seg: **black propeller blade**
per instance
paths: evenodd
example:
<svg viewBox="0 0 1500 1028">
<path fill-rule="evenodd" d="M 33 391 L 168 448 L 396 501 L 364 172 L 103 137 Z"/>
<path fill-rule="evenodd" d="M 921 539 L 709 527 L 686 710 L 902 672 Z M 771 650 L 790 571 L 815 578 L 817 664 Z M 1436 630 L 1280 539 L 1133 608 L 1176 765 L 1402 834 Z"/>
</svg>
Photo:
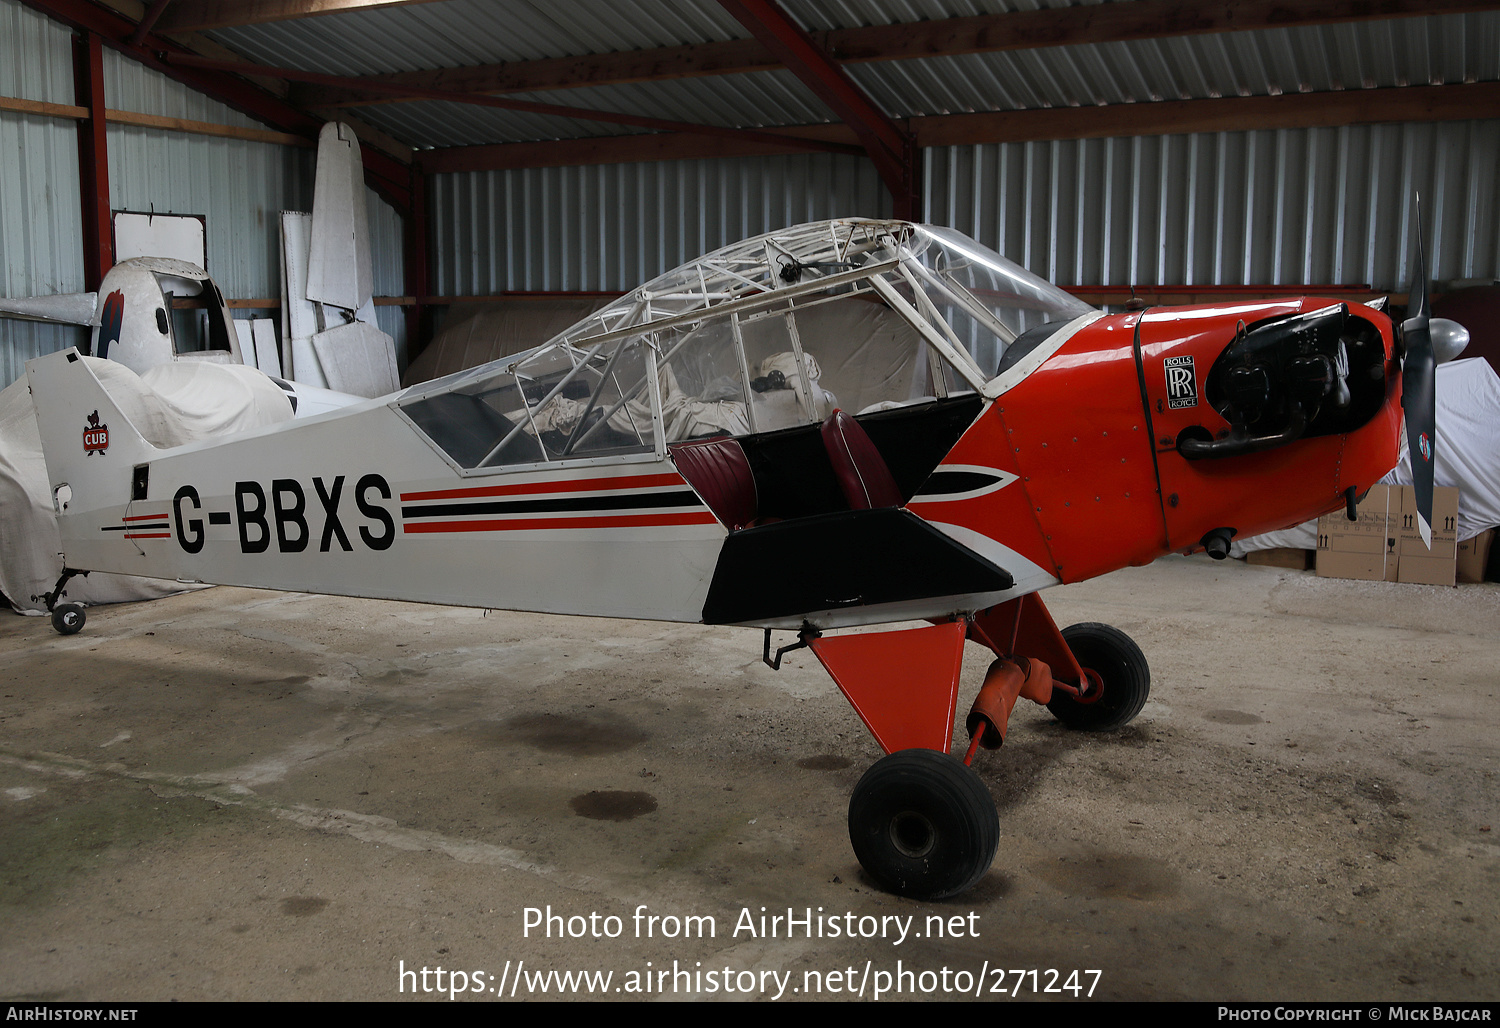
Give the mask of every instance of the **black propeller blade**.
<svg viewBox="0 0 1500 1028">
<path fill-rule="evenodd" d="M 1417 234 L 1418 253 L 1414 278 L 1410 290 L 1408 317 L 1402 326 L 1403 345 L 1402 402 L 1419 519 L 1419 529 L 1426 545 L 1431 548 L 1435 455 L 1435 396 L 1436 358 L 1431 336 L 1427 273 L 1422 239 L 1420 198 L 1418 198 Z"/>
</svg>

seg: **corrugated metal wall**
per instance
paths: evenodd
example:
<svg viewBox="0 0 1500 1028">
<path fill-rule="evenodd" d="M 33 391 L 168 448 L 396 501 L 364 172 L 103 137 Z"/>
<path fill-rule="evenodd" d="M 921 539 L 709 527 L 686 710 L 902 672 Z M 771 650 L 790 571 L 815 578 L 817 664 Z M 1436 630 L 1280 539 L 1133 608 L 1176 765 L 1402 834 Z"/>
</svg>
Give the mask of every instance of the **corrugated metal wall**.
<svg viewBox="0 0 1500 1028">
<path fill-rule="evenodd" d="M 227 298 L 275 298 L 279 296 L 279 211 L 311 208 L 315 158 L 313 149 L 116 124 L 107 128 L 112 209 L 206 216 L 208 269 Z M 72 120 L 0 112 L 0 255 L 5 259 L 0 294 L 14 296 L 83 291 L 77 133 Z M 12 0 L 0 0 L 0 94 L 59 103 L 73 102 L 70 31 Z M 107 48 L 104 53 L 106 103 L 111 108 L 243 127 L 261 127 L 257 122 Z M 83 330 L 0 318 L 0 386 L 21 376 L 26 359 L 83 341 Z M 402 295 L 404 285 L 401 217 L 372 191 L 367 191 L 376 295 Z M 400 365 L 406 364 L 405 321 L 398 306 L 377 309 L 379 325 L 396 339 Z M 238 316 L 275 314 L 242 310 Z"/>
<path fill-rule="evenodd" d="M 76 131 L 72 121 L 10 112 L 0 113 L 0 295 L 25 296 L 83 291 L 83 267 Z M 70 33 L 34 11 L 9 1 L 0 5 L 0 94 L 55 103 L 72 103 L 73 95 Z M 21 376 L 25 360 L 79 342 L 81 329 L 0 318 L 0 387 Z"/>
<path fill-rule="evenodd" d="M 1249 284 L 1368 284 L 1377 290 L 1405 290 L 1415 252 L 1413 197 L 1422 194 L 1431 277 L 1441 281 L 1500 277 L 1500 120 L 961 146 L 926 151 L 926 219 L 962 230 L 1052 281 L 1068 285 Z"/>
<path fill-rule="evenodd" d="M 205 136 L 113 123 L 107 128 L 112 209 L 206 216 L 207 269 L 227 296 L 245 298 L 279 296 L 279 210 L 310 210 L 315 156 L 311 149 L 260 142 Z M 262 127 L 250 119 L 108 49 L 104 55 L 106 100 L 111 108 L 241 127 Z"/>
<path fill-rule="evenodd" d="M 889 217 L 892 203 L 870 163 L 860 158 L 815 154 L 793 156 L 627 164 L 436 175 L 430 185 L 434 293 L 454 295 L 482 295 L 511 290 L 626 290 L 703 253 L 747 237 L 792 224 L 844 216 Z"/>
<path fill-rule="evenodd" d="M 926 219 L 964 231 L 1051 280 L 1066 285 L 1371 285 L 1373 289 L 1405 291 L 1415 250 L 1412 197 L 1422 194 L 1433 278 L 1439 281 L 1500 277 L 1500 121 L 1474 121 L 977 145 L 925 151 Z M 867 161 L 819 155 L 439 175 L 432 182 L 433 290 L 441 294 L 480 295 L 512 290 L 625 290 L 699 254 L 747 236 L 793 223 L 839 216 L 890 216 L 890 199 Z"/>
</svg>

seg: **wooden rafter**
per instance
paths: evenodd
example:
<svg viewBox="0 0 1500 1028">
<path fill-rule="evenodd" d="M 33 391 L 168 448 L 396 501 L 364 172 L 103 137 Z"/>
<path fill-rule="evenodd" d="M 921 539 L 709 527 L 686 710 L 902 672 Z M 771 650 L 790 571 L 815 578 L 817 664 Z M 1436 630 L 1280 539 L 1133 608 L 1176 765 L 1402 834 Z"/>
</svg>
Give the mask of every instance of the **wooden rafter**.
<svg viewBox="0 0 1500 1028">
<path fill-rule="evenodd" d="M 478 94 L 429 89 L 421 91 L 421 98 L 515 110 L 552 116 L 633 126 L 659 131 L 679 132 L 735 140 L 757 141 L 770 146 L 789 146 L 794 149 L 843 151 L 851 148 L 838 144 L 826 144 L 818 140 L 795 134 L 668 120 L 619 112 L 578 108 Z M 350 81 L 341 77 L 291 68 L 271 68 L 263 65 L 215 60 L 188 54 L 171 54 L 165 58 L 174 67 L 195 68 L 227 73 L 268 72 L 289 80 L 324 84 Z M 371 80 L 359 87 L 375 93 L 390 92 L 392 88 Z"/>
<path fill-rule="evenodd" d="M 809 33 L 811 40 L 839 63 L 859 63 L 1265 29 L 1285 28 L 1485 11 L 1500 8 L 1498 0 L 1335 0 L 1133 0 L 1127 3 L 1108 3 Z M 754 39 L 457 68 L 426 70 L 378 76 L 380 83 L 466 92 L 504 93 L 559 89 L 771 70 L 782 66 L 774 53 Z M 306 86 L 296 88 L 297 101 L 307 106 L 328 107 L 398 102 L 399 94 L 380 97 L 344 90 Z"/>
<path fill-rule="evenodd" d="M 719 0 L 720 4 L 775 55 L 778 61 L 789 70 L 856 134 L 893 198 L 895 217 L 915 220 L 920 206 L 919 159 L 916 143 L 907 130 L 887 116 L 801 28 L 797 26 L 775 0 Z"/>
<path fill-rule="evenodd" d="M 307 18 L 322 15 L 435 2 L 435 0 L 175 0 L 172 10 L 161 18 L 159 24 L 163 32 L 193 31 Z"/>
</svg>

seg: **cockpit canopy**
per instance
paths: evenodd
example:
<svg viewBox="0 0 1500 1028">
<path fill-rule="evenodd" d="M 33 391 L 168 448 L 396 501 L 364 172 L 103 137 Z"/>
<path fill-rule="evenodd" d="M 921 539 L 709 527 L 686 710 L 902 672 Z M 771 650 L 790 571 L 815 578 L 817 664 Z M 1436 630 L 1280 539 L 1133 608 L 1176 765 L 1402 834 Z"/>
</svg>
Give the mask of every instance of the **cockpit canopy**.
<svg viewBox="0 0 1500 1028">
<path fill-rule="evenodd" d="M 661 456 L 669 444 L 695 438 L 759 434 L 821 421 L 836 407 L 858 415 L 976 392 L 997 374 L 1013 341 L 1044 324 L 1059 327 L 1093 309 L 961 234 L 948 229 L 889 221 L 840 220 L 798 226 L 734 244 L 682 266 L 642 286 L 529 352 L 416 387 L 400 396 L 396 407 L 460 469 L 479 471 L 628 455 Z"/>
</svg>

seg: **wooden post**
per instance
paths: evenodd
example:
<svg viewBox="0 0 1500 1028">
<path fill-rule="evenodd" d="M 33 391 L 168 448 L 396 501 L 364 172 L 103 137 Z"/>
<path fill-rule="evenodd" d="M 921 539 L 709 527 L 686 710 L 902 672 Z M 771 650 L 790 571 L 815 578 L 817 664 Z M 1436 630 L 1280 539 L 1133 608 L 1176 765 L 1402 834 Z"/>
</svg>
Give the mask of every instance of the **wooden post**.
<svg viewBox="0 0 1500 1028">
<path fill-rule="evenodd" d="M 97 291 L 105 274 L 113 265 L 113 248 L 101 37 L 89 31 L 85 35 L 73 37 L 73 60 L 76 104 L 88 110 L 88 117 L 78 122 L 79 168 L 84 258 L 84 282 L 86 291 Z"/>
</svg>

